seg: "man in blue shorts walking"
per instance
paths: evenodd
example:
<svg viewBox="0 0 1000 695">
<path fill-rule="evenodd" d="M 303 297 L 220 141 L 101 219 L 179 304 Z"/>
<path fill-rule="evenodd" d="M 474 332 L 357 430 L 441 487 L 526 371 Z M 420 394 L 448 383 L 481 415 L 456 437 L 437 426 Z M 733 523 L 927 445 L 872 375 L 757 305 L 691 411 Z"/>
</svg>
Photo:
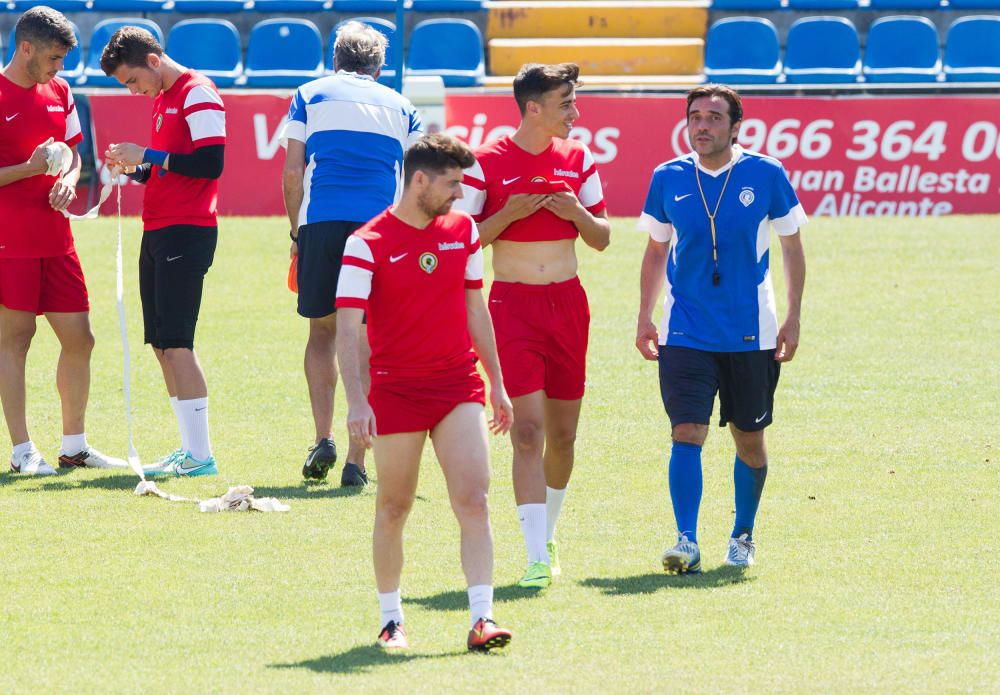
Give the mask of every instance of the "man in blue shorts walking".
<svg viewBox="0 0 1000 695">
<path fill-rule="evenodd" d="M 742 149 L 736 142 L 742 119 L 741 96 L 729 87 L 709 84 L 692 89 L 687 96 L 688 133 L 694 152 L 664 163 L 655 168 L 639 226 L 651 236 L 641 266 L 636 346 L 647 360 L 658 360 L 661 396 L 673 430 L 668 482 L 678 531 L 678 542 L 661 556 L 667 573 L 698 573 L 701 567 L 696 525 L 702 493 L 701 449 L 706 438 L 716 393 L 720 396 L 720 427 L 728 424 L 736 446 L 734 470 L 736 518 L 725 560 L 728 565 L 747 567 L 754 562 L 753 527 L 768 467 L 764 430 L 773 420 L 773 399 L 781 363 L 792 360 L 799 343 L 801 301 L 805 277 L 805 259 L 798 227 L 808 221 L 781 163 L 770 157 Z M 770 231 L 773 226 L 780 238 L 787 289 L 787 316 L 779 329 L 769 268 Z M 666 280 L 663 326 L 659 334 L 652 321 L 652 312 Z"/>
</svg>

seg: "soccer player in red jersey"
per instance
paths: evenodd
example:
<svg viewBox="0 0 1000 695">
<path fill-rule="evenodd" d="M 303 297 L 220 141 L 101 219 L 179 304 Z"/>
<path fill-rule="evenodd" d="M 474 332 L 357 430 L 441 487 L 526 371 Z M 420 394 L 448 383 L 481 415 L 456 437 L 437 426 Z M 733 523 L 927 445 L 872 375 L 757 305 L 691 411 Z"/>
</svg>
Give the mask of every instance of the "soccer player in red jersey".
<svg viewBox="0 0 1000 695">
<path fill-rule="evenodd" d="M 476 164 L 466 171 L 464 209 L 472 213 L 479 224 L 482 245 L 492 245 L 494 276 L 489 302 L 503 373 L 514 406 L 512 483 L 528 554 L 528 567 L 520 586 L 544 589 L 560 571 L 556 555 L 555 528 L 573 468 L 575 440 L 583 396 L 590 314 L 586 296 L 577 276 L 576 238 L 600 252 L 610 244 L 610 233 L 601 184 L 593 156 L 584 144 L 568 138 L 578 114 L 575 92 L 580 70 L 574 63 L 552 65 L 530 64 L 523 66 L 513 83 L 513 92 L 523 118 L 516 132 L 478 148 Z"/>
<path fill-rule="evenodd" d="M 140 252 L 139 275 L 146 343 L 150 343 L 159 362 L 180 429 L 181 447 L 146 470 L 153 475 L 196 476 L 218 473 L 209 438 L 207 382 L 193 347 L 205 276 L 214 259 L 218 235 L 217 218 L 218 180 L 223 170 L 226 134 L 224 103 L 210 79 L 171 60 L 149 31 L 128 25 L 117 31 L 103 50 L 101 68 L 135 93 L 154 98 L 151 146 L 145 147 L 132 143 L 111 144 L 105 156 L 109 166 L 137 167 L 132 177 L 146 184 L 143 208 L 144 232 Z"/>
<path fill-rule="evenodd" d="M 74 199 L 82 162 L 75 148 L 82 139 L 81 127 L 68 83 L 57 76 L 66 55 L 77 44 L 72 26 L 61 13 L 41 5 L 25 12 L 16 23 L 14 56 L 0 74 L 0 215 L 4 221 L 0 227 L 0 398 L 14 450 L 10 462 L 11 471 L 28 474 L 53 475 L 56 471 L 44 460 L 28 434 L 26 415 L 25 359 L 36 329 L 36 316 L 44 314 L 60 342 L 61 351 L 55 376 L 62 407 L 63 437 L 59 460 L 60 467 L 126 467 L 124 460 L 108 458 L 87 444 L 84 427 L 90 380 L 90 360 L 94 342 L 89 320 L 89 300 L 82 269 L 74 247 L 69 221 L 62 213 Z M 54 142 L 65 143 L 72 152 L 72 165 L 62 176 L 48 175 L 47 146 Z"/>
<path fill-rule="evenodd" d="M 347 240 L 337 292 L 337 352 L 348 401 L 348 429 L 353 439 L 373 448 L 378 480 L 373 549 L 382 627 L 377 643 L 386 648 L 407 647 L 400 593 L 403 556 L 402 532 L 415 495 L 421 454 L 428 431 L 446 480 L 450 501 L 461 528 L 461 559 L 468 585 L 471 623 L 466 646 L 479 652 L 506 646 L 512 635 L 492 622 L 493 543 L 487 501 L 489 470 L 487 431 L 509 432 L 513 409 L 505 391 L 488 311 L 482 296 L 482 253 L 475 223 L 468 215 L 450 210 L 453 202 L 461 197 L 462 170 L 476 161 L 470 148 L 450 136 L 435 134 L 420 138 L 404 155 L 404 189 L 400 202 L 374 218 Z M 371 390 L 365 397 L 360 373 L 359 336 L 365 310 L 370 348 Z M 485 387 L 476 367 L 477 356 L 489 377 L 493 418 L 488 424 L 484 415 Z"/>
</svg>

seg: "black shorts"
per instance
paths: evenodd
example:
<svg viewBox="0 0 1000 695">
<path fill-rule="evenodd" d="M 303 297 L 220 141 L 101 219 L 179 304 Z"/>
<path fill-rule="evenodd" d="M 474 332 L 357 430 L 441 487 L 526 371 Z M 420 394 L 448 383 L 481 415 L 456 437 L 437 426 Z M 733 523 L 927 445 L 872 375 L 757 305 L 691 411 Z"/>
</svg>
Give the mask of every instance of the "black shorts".
<svg viewBox="0 0 1000 695">
<path fill-rule="evenodd" d="M 682 347 L 660 345 L 659 350 L 659 372 L 661 396 L 672 427 L 686 423 L 709 425 L 717 392 L 720 399 L 720 427 L 730 422 L 738 429 L 746 432 L 761 431 L 772 422 L 774 395 L 780 372 L 780 364 L 774 360 L 775 350 L 717 353 Z"/>
<path fill-rule="evenodd" d="M 179 348 L 193 349 L 195 330 L 200 309 L 204 278 L 213 261 L 218 237 L 217 227 L 175 225 L 143 233 L 139 262 L 139 285 L 143 313 L 145 342 L 158 349 Z"/>
<path fill-rule="evenodd" d="M 326 221 L 301 226 L 298 231 L 298 264 L 297 269 L 298 293 L 297 313 L 306 318 L 323 318 L 335 312 L 336 292 L 344 250 L 348 237 L 366 223 L 351 221 Z"/>
</svg>

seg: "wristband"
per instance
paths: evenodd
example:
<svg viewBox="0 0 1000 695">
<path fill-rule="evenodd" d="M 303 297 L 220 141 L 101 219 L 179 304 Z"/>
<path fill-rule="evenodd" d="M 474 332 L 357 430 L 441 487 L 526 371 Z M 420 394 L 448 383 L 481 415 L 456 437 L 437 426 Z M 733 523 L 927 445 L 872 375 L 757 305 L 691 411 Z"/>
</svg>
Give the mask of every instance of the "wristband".
<svg viewBox="0 0 1000 695">
<path fill-rule="evenodd" d="M 292 242 L 293 242 L 297 243 L 298 239 L 298 237 L 293 235 L 292 230 L 289 231 L 289 236 Z"/>
<path fill-rule="evenodd" d="M 164 165 L 168 155 L 168 153 L 150 148 L 145 148 L 143 155 L 143 163 L 150 163 L 158 166 L 162 168 Z"/>
</svg>

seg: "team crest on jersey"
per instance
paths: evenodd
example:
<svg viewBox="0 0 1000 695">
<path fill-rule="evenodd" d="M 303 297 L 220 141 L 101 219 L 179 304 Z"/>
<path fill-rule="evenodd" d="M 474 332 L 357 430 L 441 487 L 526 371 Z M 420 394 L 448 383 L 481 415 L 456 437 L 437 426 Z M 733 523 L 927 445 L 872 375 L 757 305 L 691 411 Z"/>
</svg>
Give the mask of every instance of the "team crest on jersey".
<svg viewBox="0 0 1000 695">
<path fill-rule="evenodd" d="M 438 258 L 432 253 L 428 252 L 420 255 L 418 261 L 421 268 L 423 270 L 429 274 L 435 270 L 438 264 Z"/>
<path fill-rule="evenodd" d="M 155 132 L 159 132 L 162 126 L 163 122 L 163 114 L 158 114 L 157 117 L 155 124 Z"/>
<path fill-rule="evenodd" d="M 544 177 L 540 176 L 536 176 L 530 179 L 530 181 L 534 183 L 547 183 L 547 181 Z"/>
<path fill-rule="evenodd" d="M 745 206 L 743 207 L 748 207 L 754 202 L 755 198 L 754 192 L 752 187 L 744 187 L 741 191 L 739 195 L 739 201 Z"/>
</svg>

